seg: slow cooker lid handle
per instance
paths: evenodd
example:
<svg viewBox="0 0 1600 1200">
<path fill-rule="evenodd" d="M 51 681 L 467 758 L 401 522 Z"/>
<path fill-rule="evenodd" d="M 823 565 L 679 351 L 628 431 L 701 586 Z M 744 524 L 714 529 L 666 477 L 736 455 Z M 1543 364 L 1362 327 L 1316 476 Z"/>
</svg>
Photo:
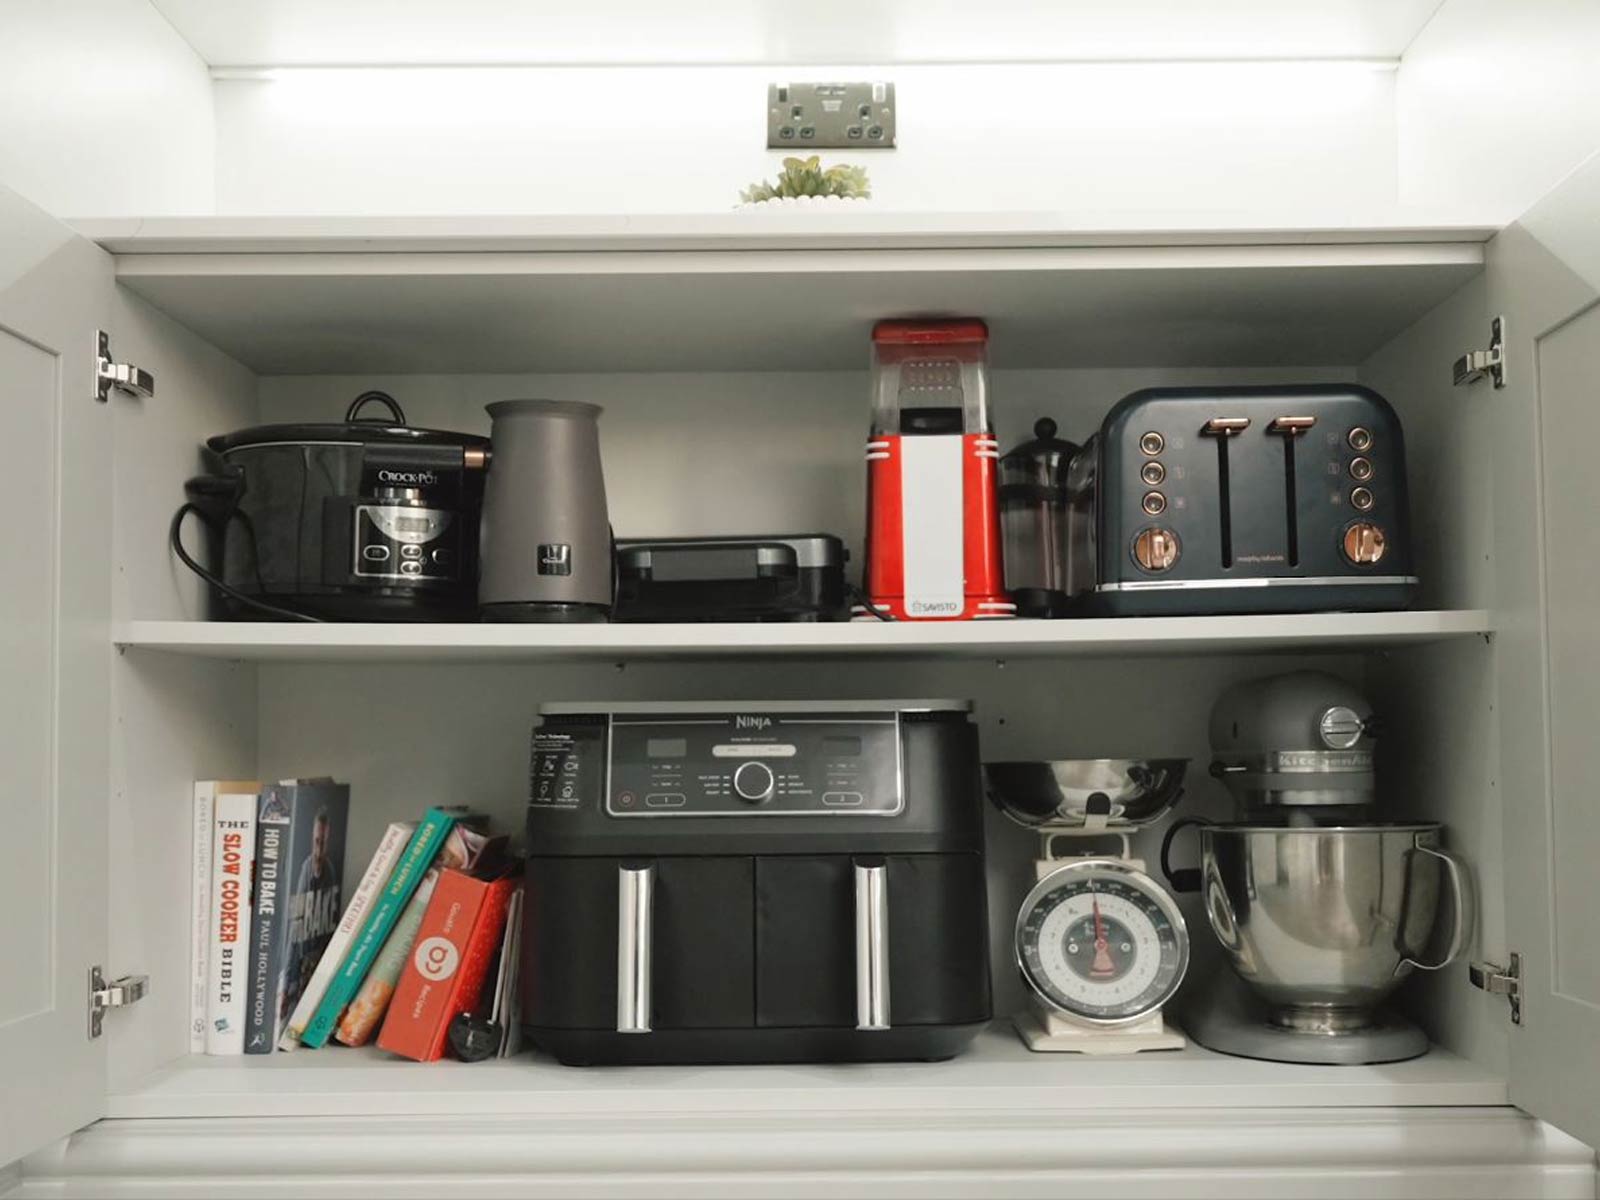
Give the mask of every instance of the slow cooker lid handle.
<svg viewBox="0 0 1600 1200">
<path fill-rule="evenodd" d="M 347 424 L 362 421 L 405 427 L 408 423 L 403 411 L 396 400 L 386 392 L 375 390 L 369 390 L 356 397 L 347 410 L 344 419 Z M 384 405 L 389 411 L 390 419 L 386 422 L 379 418 L 360 418 L 359 413 L 368 403 L 378 403 Z"/>
</svg>

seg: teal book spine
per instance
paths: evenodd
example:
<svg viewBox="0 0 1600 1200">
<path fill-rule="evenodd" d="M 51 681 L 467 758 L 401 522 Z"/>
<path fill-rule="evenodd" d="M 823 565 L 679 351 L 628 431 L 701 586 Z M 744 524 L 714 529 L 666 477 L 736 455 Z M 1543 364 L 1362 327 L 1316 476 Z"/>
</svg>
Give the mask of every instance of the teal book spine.
<svg viewBox="0 0 1600 1200">
<path fill-rule="evenodd" d="M 444 841 L 459 814 L 431 807 L 414 833 L 384 889 L 375 902 L 309 1025 L 301 1036 L 302 1045 L 316 1049 L 327 1042 L 344 1010 L 359 989 L 372 963 Z"/>
</svg>

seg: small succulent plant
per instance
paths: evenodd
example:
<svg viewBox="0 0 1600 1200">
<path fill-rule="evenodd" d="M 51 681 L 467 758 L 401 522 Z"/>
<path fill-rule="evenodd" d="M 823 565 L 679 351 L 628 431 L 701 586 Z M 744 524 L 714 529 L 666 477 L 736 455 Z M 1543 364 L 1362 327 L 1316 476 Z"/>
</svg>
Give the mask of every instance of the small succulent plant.
<svg viewBox="0 0 1600 1200">
<path fill-rule="evenodd" d="M 823 168 L 818 155 L 807 158 L 788 157 L 783 160 L 783 170 L 774 182 L 757 182 L 741 191 L 741 199 L 747 203 L 758 203 L 766 200 L 803 197 L 867 198 L 871 196 L 870 182 L 863 167 L 844 164 Z"/>
</svg>

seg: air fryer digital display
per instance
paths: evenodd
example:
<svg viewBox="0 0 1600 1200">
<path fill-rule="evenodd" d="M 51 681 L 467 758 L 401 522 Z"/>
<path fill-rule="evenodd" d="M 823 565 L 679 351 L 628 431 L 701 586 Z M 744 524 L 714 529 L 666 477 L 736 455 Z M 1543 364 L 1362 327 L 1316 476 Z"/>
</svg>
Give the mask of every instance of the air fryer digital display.
<svg viewBox="0 0 1600 1200">
<path fill-rule="evenodd" d="M 904 808 L 899 717 L 893 713 L 876 714 L 809 712 L 801 714 L 713 713 L 677 716 L 617 715 L 611 719 L 607 745 L 606 812 L 613 817 L 721 816 L 759 816 L 827 813 L 883 816 L 897 814 Z"/>
</svg>

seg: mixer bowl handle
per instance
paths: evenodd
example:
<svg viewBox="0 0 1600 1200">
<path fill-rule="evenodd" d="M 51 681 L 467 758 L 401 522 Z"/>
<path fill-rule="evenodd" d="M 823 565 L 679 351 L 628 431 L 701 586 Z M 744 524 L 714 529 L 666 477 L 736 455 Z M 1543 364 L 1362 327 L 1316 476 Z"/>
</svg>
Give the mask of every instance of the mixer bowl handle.
<svg viewBox="0 0 1600 1200">
<path fill-rule="evenodd" d="M 1208 827 L 1212 822 L 1200 817 L 1184 817 L 1173 822 L 1163 837 L 1160 852 L 1160 866 L 1171 890 L 1176 893 L 1199 893 L 1202 887 L 1202 870 L 1196 867 L 1174 869 L 1170 863 L 1170 851 L 1178 833 L 1187 826 Z"/>
<path fill-rule="evenodd" d="M 1397 975 L 1410 967 L 1431 971 L 1442 969 L 1459 959 L 1465 952 L 1473 930 L 1475 899 L 1468 868 L 1460 858 L 1438 847 L 1419 844 L 1408 850 L 1408 871 L 1410 855 L 1427 854 L 1439 860 L 1450 890 L 1452 902 L 1452 928 L 1448 944 L 1440 958 L 1431 962 L 1421 960 L 1406 949 L 1396 967 Z"/>
</svg>

